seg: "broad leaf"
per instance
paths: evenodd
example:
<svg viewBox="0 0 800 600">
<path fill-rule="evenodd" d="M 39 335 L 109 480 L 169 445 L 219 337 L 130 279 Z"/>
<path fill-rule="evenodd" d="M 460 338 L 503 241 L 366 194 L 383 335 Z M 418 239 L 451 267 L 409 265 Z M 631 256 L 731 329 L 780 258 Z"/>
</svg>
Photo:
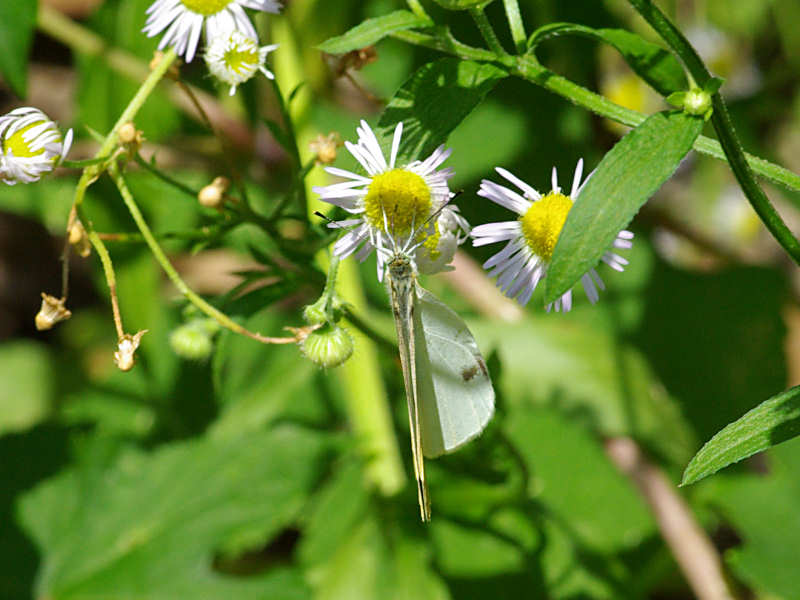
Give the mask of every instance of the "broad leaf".
<svg viewBox="0 0 800 600">
<path fill-rule="evenodd" d="M 366 20 L 348 31 L 343 35 L 331 38 L 319 45 L 318 49 L 324 52 L 332 54 L 341 54 L 368 46 L 375 43 L 394 32 L 421 27 L 427 27 L 432 25 L 430 20 L 405 10 L 399 10 L 386 15 Z"/>
<path fill-rule="evenodd" d="M 17 0 L 0 2 L 0 75 L 18 96 L 25 97 L 27 92 L 27 76 L 28 58 L 35 27 L 38 2 L 34 0 Z"/>
<path fill-rule="evenodd" d="M 592 38 L 609 44 L 619 51 L 630 67 L 658 92 L 665 96 L 688 88 L 688 82 L 681 64 L 673 54 L 657 45 L 645 40 L 635 33 L 620 29 L 597 29 L 570 23 L 552 23 L 540 28 L 531 35 L 529 42 L 530 51 L 534 50 L 539 43 L 549 38 L 566 35 L 575 35 Z"/>
<path fill-rule="evenodd" d="M 731 464 L 744 459 L 756 453 L 800 435 L 800 386 L 796 386 L 767 400 L 724 428 L 706 443 L 692 459 L 685 471 L 681 485 L 691 484 Z"/>
<path fill-rule="evenodd" d="M 403 136 L 399 151 L 399 162 L 423 159 L 439 145 L 445 142 L 448 136 L 476 107 L 499 80 L 507 76 L 506 72 L 492 65 L 460 60 L 455 58 L 446 58 L 425 65 L 410 77 L 397 92 L 384 111 L 379 120 L 379 135 L 387 146 L 391 143 L 391 136 L 396 124 L 401 121 L 404 125 Z"/>
<path fill-rule="evenodd" d="M 573 286 L 611 247 L 619 231 L 627 226 L 641 207 L 675 171 L 703 129 L 703 119 L 672 111 L 653 114 L 617 143 L 605 156 L 583 189 L 569 213 L 555 248 L 545 283 L 545 303 L 553 302 Z"/>
<path fill-rule="evenodd" d="M 169 445 L 148 454 L 133 450 L 124 451 L 109 466 L 84 463 L 40 485 L 23 497 L 20 507 L 20 521 L 39 547 L 44 562 L 37 581 L 36 597 L 55 600 L 97 598 L 155 600 L 181 598 L 227 599 L 300 598 L 306 597 L 300 576 L 280 568 L 246 580 L 222 575 L 211 567 L 217 549 L 260 545 L 297 516 L 318 476 L 326 444 L 320 435 L 293 428 L 284 428 L 224 441 L 200 440 Z"/>
</svg>

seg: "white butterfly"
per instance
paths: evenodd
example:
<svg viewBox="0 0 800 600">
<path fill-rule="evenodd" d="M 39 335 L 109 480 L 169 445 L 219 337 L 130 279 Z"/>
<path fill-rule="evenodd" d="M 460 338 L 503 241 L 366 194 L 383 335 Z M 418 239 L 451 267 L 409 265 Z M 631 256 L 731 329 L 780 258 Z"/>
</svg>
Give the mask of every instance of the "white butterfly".
<svg viewBox="0 0 800 600">
<path fill-rule="evenodd" d="M 413 460 L 422 521 L 429 521 L 431 516 L 430 502 L 425 479 L 423 457 L 434 457 L 454 451 L 479 435 L 494 413 L 494 392 L 486 364 L 465 322 L 451 309 L 418 283 L 414 252 L 421 242 L 412 245 L 419 232 L 412 227 L 412 231 L 403 247 L 399 247 L 394 236 L 389 235 L 393 249 L 378 248 L 386 257 L 386 270 L 408 405 Z"/>
</svg>

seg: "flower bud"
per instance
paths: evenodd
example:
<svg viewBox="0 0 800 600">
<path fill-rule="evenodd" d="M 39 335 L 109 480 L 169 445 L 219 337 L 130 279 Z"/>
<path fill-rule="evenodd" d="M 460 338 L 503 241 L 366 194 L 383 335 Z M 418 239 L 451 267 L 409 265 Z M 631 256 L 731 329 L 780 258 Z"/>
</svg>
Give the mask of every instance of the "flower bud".
<svg viewBox="0 0 800 600">
<path fill-rule="evenodd" d="M 213 345 L 212 338 L 213 332 L 209 332 L 205 327 L 206 319 L 198 319 L 180 326 L 171 333 L 169 340 L 170 345 L 175 353 L 182 358 L 190 360 L 202 361 L 206 359 L 210 356 L 213 349 Z"/>
<path fill-rule="evenodd" d="M 91 245 L 86 231 L 80 220 L 76 218 L 71 223 L 68 230 L 68 240 L 78 254 L 84 258 L 88 257 L 91 252 Z"/>
<path fill-rule="evenodd" d="M 42 302 L 41 307 L 35 318 L 35 325 L 38 331 L 47 330 L 51 329 L 54 325 L 71 317 L 71 311 L 64 306 L 67 298 L 56 298 L 48 294 L 42 293 Z"/>
<path fill-rule="evenodd" d="M 198 200 L 201 205 L 210 208 L 219 208 L 222 204 L 226 193 L 230 187 L 230 180 L 222 175 L 214 179 L 212 183 L 202 188 L 198 195 Z"/>
<path fill-rule="evenodd" d="M 71 129 L 63 137 L 55 123 L 39 110 L 31 107 L 22 107 L 0 117 L 0 180 L 9 185 L 20 183 L 32 183 L 37 181 L 44 175 L 50 172 L 66 157 L 72 143 L 73 133 Z"/>
<path fill-rule="evenodd" d="M 118 350 L 114 353 L 113 357 L 116 364 L 120 370 L 126 372 L 132 369 L 135 363 L 135 352 L 138 348 L 142 337 L 149 330 L 141 330 L 132 336 L 129 334 L 125 334 L 118 340 Z"/>
<path fill-rule="evenodd" d="M 337 156 L 337 148 L 343 145 L 341 137 L 337 132 L 331 132 L 327 136 L 319 135 L 309 143 L 310 150 L 316 154 L 318 162 L 324 164 L 330 164 L 334 162 Z"/>
<path fill-rule="evenodd" d="M 326 368 L 332 368 L 340 365 L 350 358 L 354 349 L 354 344 L 351 335 L 344 329 L 335 325 L 327 324 L 309 333 L 301 343 L 301 350 L 306 357 L 316 364 Z"/>
</svg>

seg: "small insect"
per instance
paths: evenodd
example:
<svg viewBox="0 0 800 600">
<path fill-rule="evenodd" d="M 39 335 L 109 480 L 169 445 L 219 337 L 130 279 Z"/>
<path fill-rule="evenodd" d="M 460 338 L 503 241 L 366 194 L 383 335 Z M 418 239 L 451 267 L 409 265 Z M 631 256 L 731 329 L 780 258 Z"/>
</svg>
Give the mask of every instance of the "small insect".
<svg viewBox="0 0 800 600">
<path fill-rule="evenodd" d="M 430 458 L 454 451 L 479 435 L 494 413 L 494 390 L 483 358 L 472 335 L 464 321 L 451 309 L 418 283 L 414 252 L 421 242 L 414 242 L 421 229 L 415 230 L 412 224 L 412 231 L 403 247 L 398 246 L 395 236 L 387 235 L 394 248 L 378 248 L 386 257 L 386 271 L 397 335 L 408 408 L 413 462 L 422 522 L 430 521 L 431 509 L 424 471 L 424 457 Z"/>
</svg>

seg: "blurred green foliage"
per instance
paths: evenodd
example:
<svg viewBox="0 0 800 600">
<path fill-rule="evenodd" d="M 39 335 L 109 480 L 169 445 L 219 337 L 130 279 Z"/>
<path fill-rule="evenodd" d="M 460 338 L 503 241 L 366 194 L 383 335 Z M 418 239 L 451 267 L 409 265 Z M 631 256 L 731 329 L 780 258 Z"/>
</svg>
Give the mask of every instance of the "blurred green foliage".
<svg viewBox="0 0 800 600">
<path fill-rule="evenodd" d="M 710 235 L 730 176 L 718 174 L 716 163 L 689 158 L 657 198 L 658 210 L 633 223 L 637 235 L 626 273 L 604 276 L 609 288 L 595 307 L 581 297 L 570 314 L 545 314 L 538 293 L 521 323 L 503 324 L 477 313 L 469 301 L 434 277 L 424 282 L 466 318 L 488 360 L 498 395 L 498 411 L 484 435 L 459 452 L 427 463 L 434 514 L 430 526 L 419 524 L 414 486 L 385 498 L 368 482 L 337 372 L 315 368 L 294 346 L 265 346 L 223 330 L 208 361 L 184 361 L 170 350 L 169 334 L 187 318 L 143 244 L 109 244 L 117 272 L 121 309 L 130 330 L 147 329 L 134 371 L 122 374 L 113 368 L 114 336 L 103 273 L 94 257 L 84 263 L 86 301 L 69 322 L 46 334 L 21 333 L 0 343 L 0 598 L 48 600 L 218 598 L 322 599 L 691 598 L 646 502 L 603 452 L 605 438 L 630 435 L 676 484 L 687 462 L 705 439 L 787 385 L 785 309 L 797 309 L 785 269 L 767 253 L 755 266 L 731 262 L 711 268 L 691 252 L 663 244 L 664 224 L 657 216 L 688 193 L 692 206 L 678 216 L 691 228 Z M 518 79 L 502 78 L 483 67 L 490 84 L 462 100 L 471 112 L 449 136 L 460 208 L 472 224 L 508 219 L 502 209 L 474 195 L 480 180 L 501 165 L 543 190 L 555 165 L 566 174 L 582 156 L 593 169 L 617 139 L 617 130 L 560 98 Z M 800 588 L 798 506 L 800 444 L 795 440 L 682 492 L 719 547 L 733 580 L 756 595 L 795 598 Z M 717 40 L 729 81 L 747 71 L 756 82 L 732 100 L 732 112 L 749 151 L 773 159 L 800 136 L 798 65 L 800 30 L 785 23 L 796 10 L 792 0 L 662 2 L 683 27 Z M 350 140 L 360 118 L 376 125 L 380 107 L 328 69 L 315 46 L 367 19 L 407 7 L 398 0 L 339 0 L 332 2 L 295 1 L 289 12 L 313 97 L 305 127 L 322 134 L 334 129 Z M 225 248 L 243 260 L 242 275 L 260 286 L 214 302 L 256 332 L 301 324 L 301 307 L 318 298 L 324 279 L 305 280 L 293 272 L 274 282 L 275 266 L 298 258 L 250 225 L 202 243 L 177 239 L 164 241 L 170 254 Z M 197 189 L 226 168 L 208 133 L 157 92 L 135 122 L 158 147 L 156 161 L 184 158 L 169 174 Z M 137 88 L 98 58 L 75 57 L 74 127 L 86 141 L 85 125 L 106 133 Z M 187 231 L 213 223 L 218 216 L 145 172 L 130 173 L 130 187 L 156 233 Z M 38 221 L 54 235 L 62 235 L 76 177 L 64 175 L 34 185 L 0 188 L 0 210 Z M 522 15 L 530 29 L 559 20 L 645 32 L 624 1 L 521 2 Z M 542 44 L 538 56 L 554 70 L 590 88 L 608 90 L 619 67 L 588 40 L 568 38 Z M 149 0 L 107 0 L 83 22 L 110 43 L 148 61 L 157 42 L 140 34 Z M 420 67 L 442 56 L 389 38 L 378 44 L 378 60 L 354 74 L 361 87 L 386 100 Z M 198 59 L 181 72 L 192 84 L 218 96 L 226 108 L 255 124 L 278 115 L 270 87 L 263 81 L 247 85 L 233 101 L 212 85 Z M 233 158 L 249 161 L 251 203 L 267 213 L 287 187 L 287 161 L 268 138 L 269 152 L 255 157 L 237 149 Z M 89 189 L 85 207 L 99 232 L 136 232 L 110 181 L 102 179 Z M 393 423 L 407 473 L 411 468 L 403 384 L 395 353 L 381 348 L 381 367 L 392 404 Z M 392 337 L 385 289 L 375 281 L 373 258 L 360 268 L 370 306 L 365 316 L 375 329 Z M 469 16 L 424 3 L 437 22 L 446 21 L 465 43 L 483 44 Z M 500 1 L 486 9 L 504 45 L 512 49 Z M 759 244 L 730 230 L 718 242 L 727 249 Z M 480 248 L 468 252 L 482 262 L 491 251 Z M 442 118 L 456 114 L 449 103 L 440 107 Z M 350 157 L 340 156 L 336 166 L 351 168 Z M 473 83 L 486 83 L 465 64 Z M 726 54 L 717 34 L 736 51 Z M 268 19 L 255 19 L 265 33 Z"/>
</svg>

